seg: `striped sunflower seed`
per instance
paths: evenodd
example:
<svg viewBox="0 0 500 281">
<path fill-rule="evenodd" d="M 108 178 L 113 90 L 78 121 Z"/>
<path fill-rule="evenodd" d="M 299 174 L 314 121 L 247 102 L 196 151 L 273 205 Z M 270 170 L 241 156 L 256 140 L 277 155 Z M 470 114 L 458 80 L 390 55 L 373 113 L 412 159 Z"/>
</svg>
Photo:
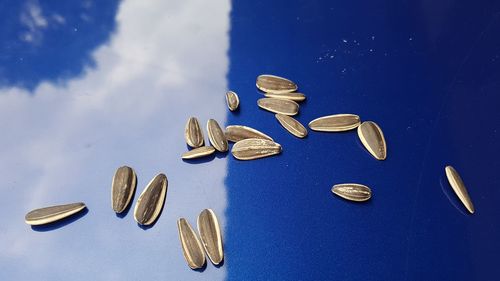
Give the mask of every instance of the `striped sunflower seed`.
<svg viewBox="0 0 500 281">
<path fill-rule="evenodd" d="M 202 147 L 196 148 L 182 154 L 182 159 L 193 159 L 202 157 L 210 155 L 214 153 L 215 152 L 215 148 L 211 146 L 204 146 Z"/>
<path fill-rule="evenodd" d="M 25 222 L 30 225 L 41 225 L 51 223 L 62 219 L 70 216 L 86 208 L 85 204 L 81 202 L 76 203 L 47 207 L 33 210 L 26 214 L 25 218 Z"/>
<path fill-rule="evenodd" d="M 188 264 L 191 269 L 198 269 L 203 267 L 205 263 L 205 255 L 201 243 L 196 234 L 189 223 L 184 218 L 180 218 L 177 222 L 179 237 L 181 244 L 184 256 Z"/>
<path fill-rule="evenodd" d="M 273 98 L 262 98 L 257 101 L 258 106 L 266 110 L 274 113 L 278 113 L 286 115 L 294 115 L 298 114 L 299 106 L 296 102 L 289 100 Z"/>
<path fill-rule="evenodd" d="M 257 78 L 256 85 L 258 89 L 264 92 L 271 93 L 284 93 L 295 92 L 298 88 L 296 84 L 288 79 L 272 75 L 259 75 Z"/>
<path fill-rule="evenodd" d="M 233 156 L 237 159 L 242 160 L 251 160 L 270 156 L 278 154 L 281 152 L 281 145 L 272 141 L 264 139 L 246 139 L 237 142 L 233 145 L 232 152 Z"/>
<path fill-rule="evenodd" d="M 190 147 L 195 148 L 200 147 L 204 145 L 204 140 L 202 131 L 197 118 L 196 117 L 192 117 L 188 119 L 188 120 L 185 127 L 185 138 L 186 142 Z"/>
<path fill-rule="evenodd" d="M 333 132 L 338 132 L 350 130 L 354 129 L 360 125 L 360 119 L 358 115 L 350 114 L 337 114 L 335 115 L 331 115 L 318 118 L 313 120 L 309 123 L 309 127 L 314 131 Z"/>
<path fill-rule="evenodd" d="M 198 229 L 203 246 L 209 258 L 215 266 L 222 262 L 224 256 L 223 251 L 222 237 L 218 220 L 213 210 L 209 209 L 205 209 L 199 214 L 197 222 Z"/>
<path fill-rule="evenodd" d="M 210 142 L 215 149 L 221 152 L 225 152 L 228 151 L 228 143 L 223 131 L 222 130 L 216 120 L 212 119 L 209 119 L 207 123 L 207 129 Z"/>
<path fill-rule="evenodd" d="M 387 149 L 385 139 L 382 131 L 379 126 L 375 123 L 371 121 L 365 121 L 357 128 L 358 135 L 361 141 L 370 154 L 378 160 L 385 160 L 387 155 Z"/>
<path fill-rule="evenodd" d="M 286 115 L 280 114 L 276 114 L 275 116 L 276 118 L 283 127 L 289 132 L 295 136 L 301 138 L 303 138 L 307 136 L 307 129 L 298 121 L 292 117 Z"/>
<path fill-rule="evenodd" d="M 273 139 L 269 136 L 257 130 L 250 127 L 238 125 L 231 125 L 226 127 L 225 131 L 225 135 L 227 140 L 233 142 L 237 142 L 244 139 L 254 138 L 263 139 L 267 139 L 273 141 Z"/>
<path fill-rule="evenodd" d="M 226 100 L 228 107 L 230 111 L 234 111 L 238 108 L 239 104 L 239 99 L 238 95 L 234 92 L 232 91 L 228 91 L 226 94 Z"/>
<path fill-rule="evenodd" d="M 137 222 L 142 225 L 151 225 L 158 217 L 163 206 L 165 199 L 167 191 L 168 186 L 168 182 L 167 177 L 163 174 L 157 174 L 149 183 L 143 191 L 139 197 L 134 210 L 134 217 Z"/>
<path fill-rule="evenodd" d="M 307 98 L 306 97 L 304 94 L 300 93 L 296 93 L 292 92 L 293 93 L 276 94 L 270 93 L 264 93 L 265 97 L 272 98 L 276 98 L 281 99 L 290 100 L 298 102 L 303 101 Z"/>
<path fill-rule="evenodd" d="M 343 198 L 348 200 L 360 202 L 369 200 L 371 197 L 371 192 L 370 188 L 364 185 L 351 183 L 346 183 L 348 184 L 338 184 L 333 186 L 331 190 L 333 193 Z"/>
<path fill-rule="evenodd" d="M 466 188 L 460 176 L 456 170 L 451 166 L 446 166 L 445 168 L 445 172 L 448 180 L 452 188 L 457 196 L 470 213 L 472 214 L 476 211 L 475 210 L 474 206 L 470 198 Z"/>
<path fill-rule="evenodd" d="M 126 209 L 129 204 L 134 193 L 136 188 L 136 175 L 133 169 L 126 166 L 124 166 L 117 169 L 112 181 L 112 206 L 113 210 L 117 213 L 121 213 Z"/>
</svg>

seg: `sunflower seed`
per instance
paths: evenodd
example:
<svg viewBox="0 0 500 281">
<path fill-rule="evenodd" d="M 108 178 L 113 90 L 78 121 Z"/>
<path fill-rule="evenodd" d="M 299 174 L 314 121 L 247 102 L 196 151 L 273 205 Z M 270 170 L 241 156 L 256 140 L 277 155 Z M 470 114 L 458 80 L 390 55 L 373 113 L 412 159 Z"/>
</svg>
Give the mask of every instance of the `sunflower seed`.
<svg viewBox="0 0 500 281">
<path fill-rule="evenodd" d="M 374 157 L 378 160 L 386 160 L 387 151 L 385 139 L 382 131 L 379 126 L 375 123 L 371 121 L 365 121 L 357 128 L 358 135 L 361 141 L 365 147 L 370 153 Z"/>
<path fill-rule="evenodd" d="M 256 85 L 258 89 L 264 92 L 271 93 L 286 93 L 293 92 L 297 90 L 297 85 L 293 82 L 285 78 L 280 77 L 272 75 L 259 75 L 257 78 Z"/>
<path fill-rule="evenodd" d="M 156 220 L 159 215 L 164 203 L 167 191 L 168 186 L 168 182 L 167 177 L 163 174 L 157 174 L 149 183 L 143 191 L 139 197 L 134 210 L 134 217 L 137 222 L 142 225 L 150 225 Z"/>
<path fill-rule="evenodd" d="M 348 200 L 360 202 L 369 200 L 371 197 L 371 192 L 370 188 L 364 185 L 351 183 L 346 183 L 348 184 L 338 184 L 333 186 L 331 190 L 333 193 L 343 198 Z"/>
<path fill-rule="evenodd" d="M 254 138 L 263 139 L 267 139 L 273 141 L 273 139 L 269 136 L 257 130 L 250 127 L 238 125 L 231 125 L 226 127 L 225 134 L 227 140 L 233 142 L 237 142 L 244 139 Z"/>
<path fill-rule="evenodd" d="M 187 144 L 191 147 L 196 148 L 202 146 L 203 146 L 204 142 L 203 134 L 201 129 L 197 118 L 196 117 L 192 117 L 188 119 L 188 120 L 185 127 L 185 139 Z"/>
<path fill-rule="evenodd" d="M 283 127 L 289 132 L 295 136 L 300 138 L 304 138 L 307 134 L 308 133 L 306 128 L 298 121 L 292 117 L 286 115 L 280 114 L 276 114 L 275 116 L 276 118 Z"/>
<path fill-rule="evenodd" d="M 229 111 L 234 111 L 238 108 L 239 104 L 239 99 L 238 95 L 234 92 L 232 91 L 228 91 L 226 94 L 226 100 L 228 107 L 231 110 Z"/>
<path fill-rule="evenodd" d="M 215 152 L 215 148 L 211 146 L 204 146 L 202 147 L 196 148 L 182 154 L 182 159 L 193 159 L 202 157 L 210 155 L 214 153 Z"/>
<path fill-rule="evenodd" d="M 136 175 L 133 169 L 126 166 L 124 166 L 117 169 L 112 181 L 112 208 L 116 213 L 120 213 L 124 211 L 128 206 L 135 191 L 136 185 Z"/>
<path fill-rule="evenodd" d="M 264 109 L 274 113 L 280 113 L 286 115 L 295 115 L 297 114 L 299 109 L 299 105 L 294 101 L 274 98 L 262 98 L 257 101 L 258 106 Z"/>
<path fill-rule="evenodd" d="M 318 118 L 313 120 L 309 123 L 309 127 L 314 131 L 333 132 L 339 132 L 354 129 L 360 125 L 360 119 L 358 115 L 350 114 L 337 114 L 335 115 L 331 115 Z"/>
<path fill-rule="evenodd" d="M 214 212 L 210 209 L 205 209 L 199 214 L 197 222 L 198 229 L 203 246 L 208 256 L 213 264 L 217 265 L 221 263 L 223 259 L 223 251 L 222 238 L 219 223 L 217 218 Z"/>
<path fill-rule="evenodd" d="M 293 93 L 276 94 L 270 93 L 264 93 L 265 97 L 272 98 L 276 98 L 281 99 L 290 100 L 298 102 L 303 101 L 307 98 L 306 97 L 304 94 L 300 93 L 295 93 L 291 92 Z"/>
<path fill-rule="evenodd" d="M 30 225 L 41 225 L 46 224 L 57 221 L 72 215 L 86 208 L 85 204 L 81 202 L 76 203 L 47 207 L 33 210 L 26 214 L 25 218 L 25 222 Z"/>
<path fill-rule="evenodd" d="M 216 120 L 212 119 L 209 119 L 207 123 L 207 129 L 210 142 L 215 149 L 221 152 L 226 152 L 228 149 L 228 143 L 223 131 L 222 130 Z"/>
<path fill-rule="evenodd" d="M 198 269 L 203 267 L 205 263 L 205 255 L 200 241 L 197 235 L 188 222 L 184 218 L 180 218 L 177 222 L 179 237 L 181 244 L 184 256 L 188 264 L 191 269 Z"/>
<path fill-rule="evenodd" d="M 466 188 L 460 176 L 456 170 L 451 166 L 446 166 L 445 168 L 445 172 L 448 180 L 451 186 L 455 193 L 470 213 L 472 214 L 476 211 L 471 200 L 469 196 Z"/>
<path fill-rule="evenodd" d="M 233 145 L 232 152 L 233 156 L 237 159 L 242 160 L 249 160 L 261 158 L 281 153 L 281 145 L 272 141 L 264 139 L 257 139 L 247 139 L 239 141 Z"/>
</svg>

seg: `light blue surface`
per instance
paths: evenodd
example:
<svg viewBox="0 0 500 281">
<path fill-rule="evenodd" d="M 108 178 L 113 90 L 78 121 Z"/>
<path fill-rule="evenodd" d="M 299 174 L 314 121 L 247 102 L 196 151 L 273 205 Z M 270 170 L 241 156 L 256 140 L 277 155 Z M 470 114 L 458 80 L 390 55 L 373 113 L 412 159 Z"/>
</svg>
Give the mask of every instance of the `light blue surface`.
<svg viewBox="0 0 500 281">
<path fill-rule="evenodd" d="M 0 131 L 0 207 L 0 280 L 496 280 L 500 273 L 499 176 L 499 114 L 500 6 L 494 2 L 465 3 L 458 1 L 439 2 L 361 1 L 342 2 L 336 1 L 152 1 L 53 3 L 0 1 Z M 272 114 L 256 107 L 256 100 L 262 96 L 255 88 L 255 76 L 266 73 L 284 76 L 298 83 L 300 91 L 308 95 L 296 118 L 304 124 L 320 116 L 339 113 L 355 113 L 382 126 L 388 145 L 387 161 L 376 161 L 363 149 L 355 131 L 336 134 L 312 132 L 302 141 L 283 130 Z M 254 161 L 237 161 L 229 153 L 194 162 L 183 162 L 179 156 L 187 150 L 183 137 L 184 123 L 193 114 L 204 124 L 211 117 L 223 124 L 249 125 L 268 134 L 284 147 L 282 155 Z M 152 177 L 161 171 L 167 174 L 169 186 L 165 208 L 153 228 L 139 228 L 133 218 L 133 209 L 121 218 L 114 214 L 110 205 L 110 183 L 115 169 L 122 165 L 131 165 L 139 176 L 135 199 Z M 213 208 L 222 223 L 225 246 L 225 262 L 219 269 L 210 264 L 202 271 L 190 271 L 182 255 L 175 222 L 183 216 L 195 227 L 197 214 L 204 208 Z M 88 212 L 49 227 L 31 228 L 23 222 L 25 213 L 34 208 L 83 200 L 88 205 Z M 360 182 L 373 188 L 373 200 L 362 204 L 351 203 L 330 194 L 333 183 Z M 451 163 L 461 174 L 477 210 L 469 216 L 446 182 L 444 166 Z M 223 97 L 228 88 L 240 94 L 241 108 L 237 113 L 229 113 Z"/>
</svg>

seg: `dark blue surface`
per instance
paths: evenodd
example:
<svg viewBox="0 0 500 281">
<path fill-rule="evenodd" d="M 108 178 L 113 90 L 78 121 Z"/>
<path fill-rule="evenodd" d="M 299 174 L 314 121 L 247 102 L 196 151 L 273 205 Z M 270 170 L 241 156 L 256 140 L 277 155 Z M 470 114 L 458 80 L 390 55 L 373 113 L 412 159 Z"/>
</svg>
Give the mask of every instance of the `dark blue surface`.
<svg viewBox="0 0 500 281">
<path fill-rule="evenodd" d="M 213 1 L 150 1 L 58 3 L 31 1 L 1 1 L 0 52 L 0 189 L 0 249 L 0 280 L 259 280 L 496 280 L 500 273 L 500 220 L 499 136 L 500 116 L 500 2 L 491 1 L 347 1 Z M 383 129 L 388 145 L 388 160 L 378 162 L 363 148 L 355 131 L 340 133 L 310 132 L 306 139 L 298 139 L 286 132 L 270 113 L 256 107 L 256 100 L 263 96 L 255 88 L 255 78 L 263 72 L 291 78 L 307 96 L 296 119 L 305 124 L 319 116 L 350 112 L 377 123 Z M 182 161 L 179 156 L 187 150 L 183 137 L 185 120 L 194 114 L 203 125 L 209 117 L 225 125 L 238 124 L 254 127 L 273 137 L 283 148 L 282 155 L 254 161 L 237 161 L 229 152 L 197 161 Z M 166 172 L 170 186 L 162 215 L 152 228 L 139 228 L 133 219 L 133 210 L 117 218 L 109 205 L 110 182 L 116 167 L 129 164 L 137 171 L 138 183 L 135 199 L 155 173 Z M 197 214 L 204 208 L 213 208 L 223 225 L 225 260 L 220 268 L 209 264 L 201 271 L 191 271 L 182 257 L 175 221 L 183 216 L 195 227 Z M 84 200 L 89 211 L 51 226 L 32 228 L 23 223 L 24 214 L 33 208 Z M 373 199 L 359 205 L 336 197 L 329 191 L 333 184 L 350 182 L 362 183 L 372 187 Z M 444 166 L 452 165 L 461 173 L 477 212 L 470 216 L 446 182 Z M 228 112 L 223 95 L 228 88 L 240 94 L 241 107 L 237 113 Z M 31 15 L 32 31 L 22 15 Z M 25 40 L 29 30 L 33 40 Z"/>
</svg>

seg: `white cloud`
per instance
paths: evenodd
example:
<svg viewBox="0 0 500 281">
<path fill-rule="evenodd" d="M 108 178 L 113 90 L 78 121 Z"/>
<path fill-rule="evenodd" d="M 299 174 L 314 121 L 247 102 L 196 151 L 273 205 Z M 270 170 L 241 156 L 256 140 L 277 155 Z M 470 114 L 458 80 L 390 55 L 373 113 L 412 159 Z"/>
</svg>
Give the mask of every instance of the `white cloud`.
<svg viewBox="0 0 500 281">
<path fill-rule="evenodd" d="M 44 17 L 42 9 L 37 1 L 28 1 L 25 5 L 24 9 L 22 10 L 19 18 L 21 23 L 27 30 L 21 34 L 21 40 L 28 42 L 37 43 L 42 39 L 42 31 L 48 27 L 48 20 Z"/>
</svg>

